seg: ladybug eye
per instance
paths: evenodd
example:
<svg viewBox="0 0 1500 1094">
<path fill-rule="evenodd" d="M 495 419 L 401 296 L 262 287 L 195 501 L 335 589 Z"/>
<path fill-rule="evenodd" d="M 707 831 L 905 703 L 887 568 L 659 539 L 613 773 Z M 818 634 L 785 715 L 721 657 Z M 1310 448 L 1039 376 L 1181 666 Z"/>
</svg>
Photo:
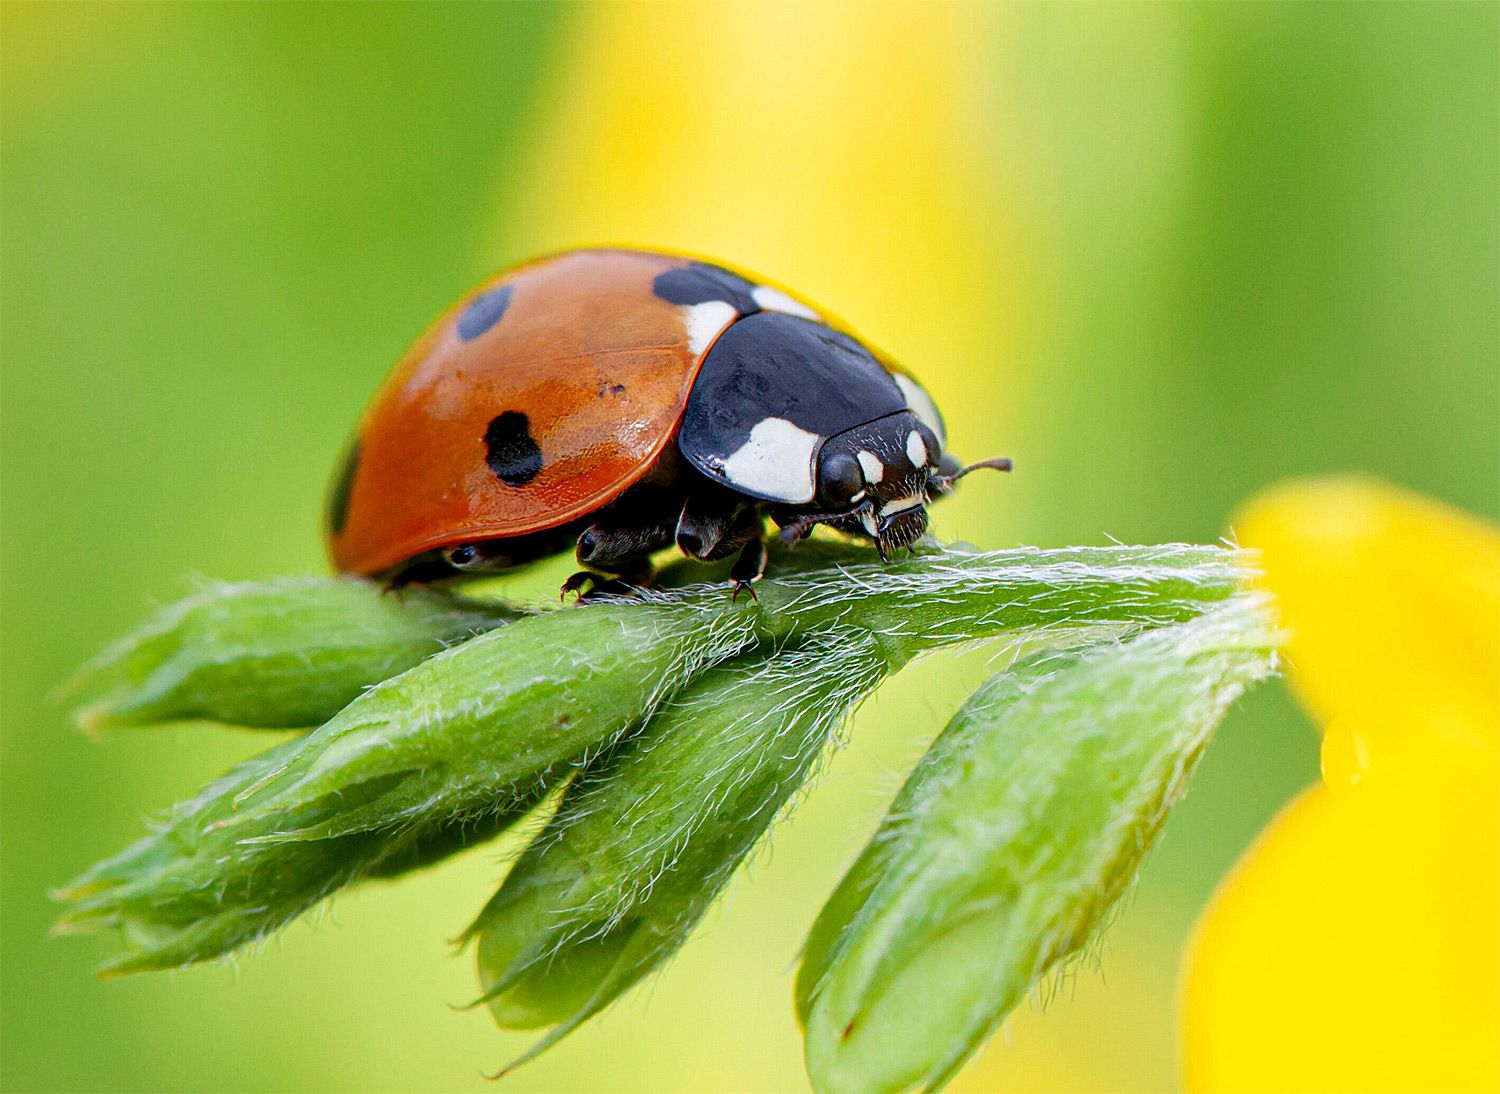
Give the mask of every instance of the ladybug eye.
<svg viewBox="0 0 1500 1094">
<path fill-rule="evenodd" d="M 858 460 L 848 455 L 841 453 L 830 455 L 819 463 L 819 495 L 822 502 L 830 507 L 840 508 L 854 503 L 864 491 L 865 481 Z"/>
</svg>

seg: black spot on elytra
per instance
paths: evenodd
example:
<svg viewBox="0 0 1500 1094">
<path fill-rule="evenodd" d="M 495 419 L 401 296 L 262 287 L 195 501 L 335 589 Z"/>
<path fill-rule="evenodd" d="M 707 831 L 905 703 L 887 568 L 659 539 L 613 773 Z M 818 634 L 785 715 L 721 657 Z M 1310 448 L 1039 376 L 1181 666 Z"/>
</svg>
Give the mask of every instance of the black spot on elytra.
<svg viewBox="0 0 1500 1094">
<path fill-rule="evenodd" d="M 541 450 L 529 431 L 528 415 L 515 411 L 506 411 L 494 418 L 487 428 L 484 439 L 487 451 L 486 460 L 488 466 L 501 481 L 512 487 L 523 486 L 537 476 L 543 465 Z"/>
<path fill-rule="evenodd" d="M 360 443 L 357 438 L 348 446 L 329 489 L 326 513 L 330 528 L 335 535 L 342 534 L 347 520 L 352 487 L 359 466 L 360 456 Z"/>
<path fill-rule="evenodd" d="M 760 310 L 753 298 L 753 284 L 728 270 L 707 263 L 693 262 L 688 267 L 671 270 L 657 276 L 653 283 L 653 294 L 672 303 L 691 306 L 711 301 L 729 302 L 741 316 L 754 314 Z"/>
<path fill-rule="evenodd" d="M 463 341 L 470 341 L 479 337 L 497 324 L 507 309 L 512 293 L 511 285 L 502 285 L 479 294 L 469 304 L 457 320 L 457 333 Z"/>
</svg>

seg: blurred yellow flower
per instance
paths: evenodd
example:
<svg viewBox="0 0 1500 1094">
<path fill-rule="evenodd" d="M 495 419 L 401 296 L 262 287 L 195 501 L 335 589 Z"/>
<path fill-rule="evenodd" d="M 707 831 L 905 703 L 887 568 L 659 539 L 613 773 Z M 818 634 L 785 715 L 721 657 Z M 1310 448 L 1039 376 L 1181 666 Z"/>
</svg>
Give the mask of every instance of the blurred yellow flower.
<svg viewBox="0 0 1500 1094">
<path fill-rule="evenodd" d="M 981 6 L 836 1 L 817 4 L 618 3 L 594 7 L 572 23 L 569 61 L 546 101 L 542 132 L 516 187 L 498 205 L 506 258 L 598 242 L 678 250 L 743 267 L 806 296 L 923 377 L 966 452 L 1004 448 L 1005 424 L 1028 378 L 1016 340 L 1025 324 L 1025 287 L 1013 276 L 1021 250 L 984 143 L 974 138 L 988 92 L 990 14 Z M 1004 401 L 963 398 L 998 361 L 1006 361 Z"/>
<path fill-rule="evenodd" d="M 1281 485 L 1253 499 L 1234 524 L 1243 543 L 1263 551 L 1267 586 L 1279 596 L 1289 630 L 1290 683 L 1323 729 L 1322 783 L 1306 790 L 1275 818 L 1220 888 L 1198 925 L 1186 956 L 1182 1023 L 1184 1084 L 1192 1091 L 1500 1090 L 1500 902 L 1496 898 L 1500 861 L 1500 763 L 1500 530 L 1433 501 L 1366 479 L 1327 479 Z"/>
</svg>

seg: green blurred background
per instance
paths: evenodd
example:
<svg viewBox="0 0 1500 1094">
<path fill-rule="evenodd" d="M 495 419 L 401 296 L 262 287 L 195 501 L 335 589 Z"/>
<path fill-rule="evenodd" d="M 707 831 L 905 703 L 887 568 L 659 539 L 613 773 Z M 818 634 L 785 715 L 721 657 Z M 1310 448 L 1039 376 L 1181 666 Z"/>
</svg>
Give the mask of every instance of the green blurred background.
<svg viewBox="0 0 1500 1094">
<path fill-rule="evenodd" d="M 89 974 L 110 940 L 48 939 L 48 889 L 137 834 L 143 819 L 267 739 L 196 727 L 83 739 L 49 693 L 86 657 L 199 575 L 239 578 L 322 571 L 317 517 L 325 475 L 365 399 L 409 338 L 479 276 L 534 253 L 597 240 L 684 247 L 767 273 L 825 304 L 923 375 L 945 409 L 961 455 L 1012 454 L 1016 475 L 973 482 L 938 511 L 938 533 L 990 546 L 1215 539 L 1248 493 L 1288 474 L 1367 469 L 1491 517 L 1500 516 L 1497 10 L 1493 4 L 994 6 L 59 5 L 1 6 L 0 323 L 3 496 L 3 1017 L 0 1076 L 7 1090 L 482 1090 L 481 1076 L 527 1043 L 449 1005 L 473 996 L 472 965 L 447 947 L 504 869 L 492 848 L 401 883 L 362 890 L 233 964 L 98 984 Z M 973 654 L 919 664 L 864 708 L 828 776 L 664 976 L 508 1082 L 514 1090 L 804 1090 L 789 984 L 800 936 L 916 754 L 986 667 Z M 1316 774 L 1316 737 L 1276 684 L 1233 712 L 1108 942 L 1047 1001 L 1016 1016 L 958 1082 L 959 1090 L 1160 1090 L 1174 1085 L 1175 969 L 1183 937 L 1214 884 L 1276 806 Z M 546 589 L 545 573 L 515 582 L 518 593 Z"/>
</svg>

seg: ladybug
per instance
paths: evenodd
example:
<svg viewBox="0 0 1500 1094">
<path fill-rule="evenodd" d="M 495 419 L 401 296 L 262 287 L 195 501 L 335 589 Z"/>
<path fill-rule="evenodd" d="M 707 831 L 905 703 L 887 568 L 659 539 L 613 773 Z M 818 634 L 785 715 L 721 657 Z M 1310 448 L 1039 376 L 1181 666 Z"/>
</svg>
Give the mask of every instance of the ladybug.
<svg viewBox="0 0 1500 1094">
<path fill-rule="evenodd" d="M 411 347 L 375 395 L 334 478 L 327 506 L 327 547 L 337 570 L 383 579 L 392 586 L 511 569 L 571 547 L 584 570 L 564 584 L 564 592 L 649 580 L 651 554 L 675 544 L 688 557 L 713 561 L 738 553 L 731 571 L 736 596 L 764 570 L 766 516 L 794 543 L 820 524 L 874 541 L 883 558 L 923 536 L 927 504 L 974 467 L 1009 468 L 1005 459 L 962 467 L 947 453 L 943 418 L 920 384 L 808 305 L 780 289 L 716 265 L 671 254 L 593 248 L 553 255 L 496 275 L 438 319 Z"/>
</svg>

